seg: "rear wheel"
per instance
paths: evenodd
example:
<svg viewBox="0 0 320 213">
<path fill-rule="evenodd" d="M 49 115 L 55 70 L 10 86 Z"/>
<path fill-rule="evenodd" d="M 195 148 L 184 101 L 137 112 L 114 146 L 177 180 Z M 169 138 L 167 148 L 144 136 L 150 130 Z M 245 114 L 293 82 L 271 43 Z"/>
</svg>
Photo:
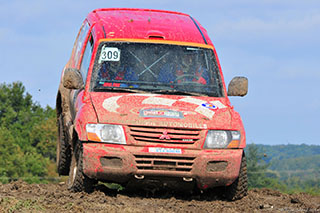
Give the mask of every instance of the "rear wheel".
<svg viewBox="0 0 320 213">
<path fill-rule="evenodd" d="M 230 186 L 226 187 L 226 198 L 229 200 L 237 200 L 242 198 L 247 195 L 248 187 L 247 171 L 245 154 L 243 153 L 239 174 L 239 176 Z"/>
<path fill-rule="evenodd" d="M 93 188 L 93 185 L 95 181 L 87 177 L 83 172 L 83 151 L 82 144 L 79 140 L 74 148 L 74 149 L 71 161 L 69 176 L 68 183 L 68 189 L 73 192 L 81 192 L 79 191 L 91 192 Z"/>
<path fill-rule="evenodd" d="M 57 170 L 59 175 L 68 175 L 69 173 L 70 164 L 71 156 L 71 149 L 70 145 L 67 140 L 63 126 L 63 119 L 62 114 L 60 114 L 58 120 L 58 137 L 56 154 Z"/>
</svg>

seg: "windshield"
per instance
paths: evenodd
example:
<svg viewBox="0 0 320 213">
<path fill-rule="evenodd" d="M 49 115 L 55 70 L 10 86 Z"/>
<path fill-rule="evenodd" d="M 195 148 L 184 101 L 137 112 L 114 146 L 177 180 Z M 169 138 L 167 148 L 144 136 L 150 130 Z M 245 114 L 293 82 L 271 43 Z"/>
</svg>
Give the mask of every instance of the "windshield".
<svg viewBox="0 0 320 213">
<path fill-rule="evenodd" d="M 139 43 L 119 42 L 100 43 L 95 62 L 91 82 L 91 91 L 127 91 L 129 90 L 156 93 L 190 95 L 203 95 L 217 97 L 223 97 L 222 83 L 218 67 L 212 49 L 185 46 L 162 44 Z"/>
</svg>

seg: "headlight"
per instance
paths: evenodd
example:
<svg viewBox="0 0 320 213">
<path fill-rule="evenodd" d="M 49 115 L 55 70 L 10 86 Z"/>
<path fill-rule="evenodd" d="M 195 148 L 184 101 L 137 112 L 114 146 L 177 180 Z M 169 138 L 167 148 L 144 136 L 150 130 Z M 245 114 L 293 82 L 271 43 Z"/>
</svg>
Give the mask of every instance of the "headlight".
<svg viewBox="0 0 320 213">
<path fill-rule="evenodd" d="M 240 143 L 241 135 L 239 131 L 234 131 L 214 130 L 209 130 L 205 141 L 204 148 L 210 149 L 211 148 L 236 148 L 238 147 Z"/>
<path fill-rule="evenodd" d="M 121 144 L 126 144 L 126 142 L 123 128 L 121 125 L 101 124 L 87 124 L 86 127 L 87 134 L 88 140 L 93 141 L 103 142 Z"/>
</svg>

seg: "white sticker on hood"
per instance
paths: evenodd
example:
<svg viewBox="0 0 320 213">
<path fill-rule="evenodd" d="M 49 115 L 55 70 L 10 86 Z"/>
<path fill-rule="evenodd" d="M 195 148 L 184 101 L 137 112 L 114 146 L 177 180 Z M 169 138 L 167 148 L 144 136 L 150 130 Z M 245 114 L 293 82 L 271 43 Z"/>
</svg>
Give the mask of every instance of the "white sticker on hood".
<svg viewBox="0 0 320 213">
<path fill-rule="evenodd" d="M 117 110 L 120 106 L 117 103 L 118 99 L 122 97 L 123 96 L 115 96 L 113 97 L 112 97 L 105 99 L 102 105 L 103 107 L 104 108 L 109 111 L 112 112 L 117 112 Z"/>
<path fill-rule="evenodd" d="M 181 101 L 194 104 L 199 105 L 199 106 L 203 104 L 205 101 L 199 99 L 189 97 L 180 99 L 178 100 Z"/>
<path fill-rule="evenodd" d="M 213 119 L 212 118 L 215 113 L 215 112 L 212 110 L 216 108 L 206 107 L 206 102 L 202 100 L 194 98 L 189 97 L 180 99 L 178 100 L 181 101 L 198 105 L 199 107 L 196 108 L 195 111 L 209 118 L 209 119 Z M 210 103 L 215 107 L 218 109 L 226 108 L 226 106 L 219 101 L 211 101 Z"/>
<path fill-rule="evenodd" d="M 200 106 L 196 108 L 195 111 L 209 118 L 209 119 L 213 119 L 212 118 L 215 113 L 215 112 L 207 108 Z"/>
<path fill-rule="evenodd" d="M 212 101 L 209 103 L 211 103 L 216 106 L 220 109 L 226 108 L 226 106 L 219 101 Z"/>
<path fill-rule="evenodd" d="M 142 104 L 149 104 L 156 105 L 160 105 L 173 106 L 171 105 L 177 101 L 177 100 L 165 98 L 157 97 L 150 97 L 142 101 Z"/>
</svg>

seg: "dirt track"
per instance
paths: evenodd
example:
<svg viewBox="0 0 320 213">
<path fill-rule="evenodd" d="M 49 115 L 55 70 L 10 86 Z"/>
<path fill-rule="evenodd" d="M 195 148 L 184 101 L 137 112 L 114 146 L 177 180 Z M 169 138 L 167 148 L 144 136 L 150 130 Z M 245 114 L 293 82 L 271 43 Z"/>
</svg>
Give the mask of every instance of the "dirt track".
<svg viewBox="0 0 320 213">
<path fill-rule="evenodd" d="M 276 191 L 266 189 L 256 190 L 251 190 L 247 196 L 241 200 L 233 202 L 224 201 L 222 197 L 215 195 L 209 196 L 205 194 L 191 195 L 167 194 L 163 193 L 150 195 L 145 193 L 138 193 L 119 192 L 111 190 L 103 185 L 98 185 L 93 193 L 89 194 L 85 193 L 70 193 L 66 188 L 66 184 L 34 184 L 30 185 L 20 181 L 8 184 L 0 185 L 0 212 L 198 212 L 294 212 L 320 212 L 320 196 L 313 196 L 303 193 L 292 195 L 282 194 Z"/>
</svg>

